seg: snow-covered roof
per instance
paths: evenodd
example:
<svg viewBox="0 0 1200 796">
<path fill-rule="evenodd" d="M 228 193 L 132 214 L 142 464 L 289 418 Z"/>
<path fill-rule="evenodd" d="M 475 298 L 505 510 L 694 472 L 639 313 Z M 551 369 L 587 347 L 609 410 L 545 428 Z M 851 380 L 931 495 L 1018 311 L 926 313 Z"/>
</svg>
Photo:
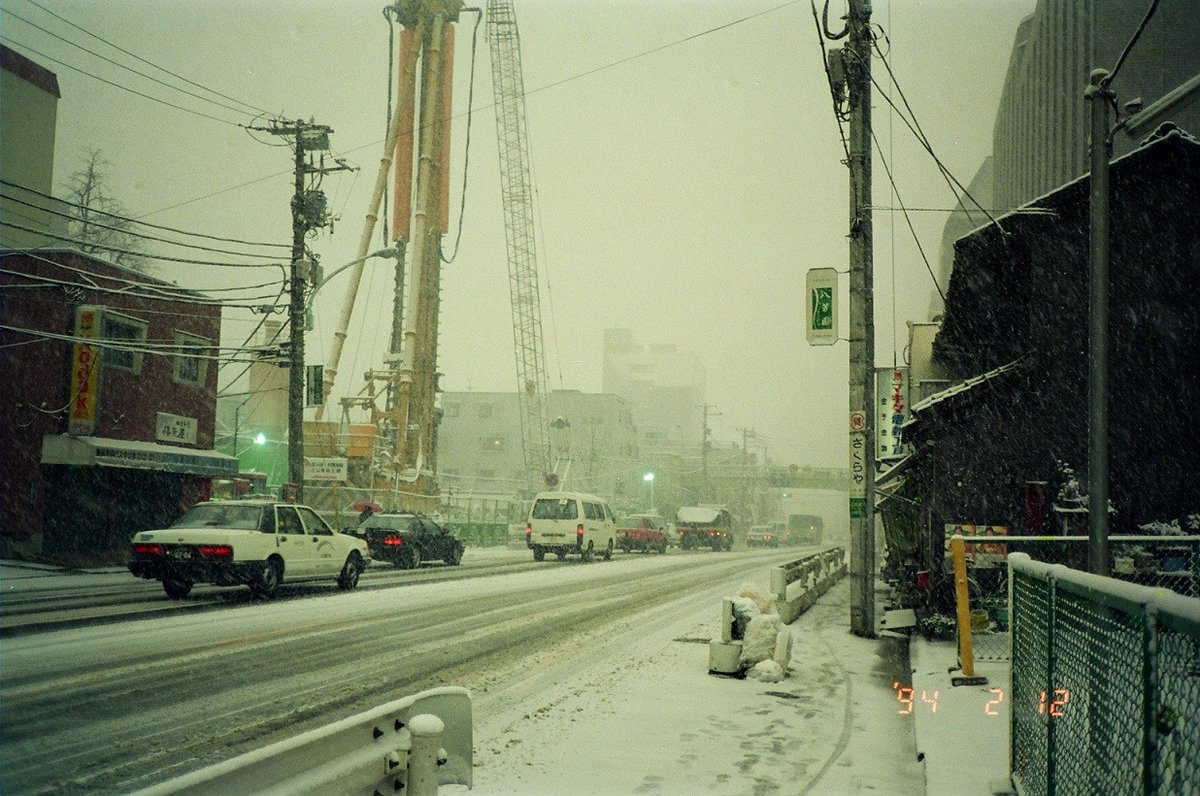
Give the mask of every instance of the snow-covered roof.
<svg viewBox="0 0 1200 796">
<path fill-rule="evenodd" d="M 1025 364 L 1027 358 L 1023 357 L 979 375 L 967 379 L 939 392 L 934 394 L 912 406 L 911 412 L 914 416 L 927 409 L 990 381 L 1003 374 L 1016 370 Z M 904 427 L 916 422 L 915 418 L 904 423 Z"/>
<path fill-rule="evenodd" d="M 724 510 L 720 507 L 704 506 L 692 506 L 690 507 L 681 507 L 677 513 L 677 523 L 710 523 L 716 521 Z"/>
</svg>

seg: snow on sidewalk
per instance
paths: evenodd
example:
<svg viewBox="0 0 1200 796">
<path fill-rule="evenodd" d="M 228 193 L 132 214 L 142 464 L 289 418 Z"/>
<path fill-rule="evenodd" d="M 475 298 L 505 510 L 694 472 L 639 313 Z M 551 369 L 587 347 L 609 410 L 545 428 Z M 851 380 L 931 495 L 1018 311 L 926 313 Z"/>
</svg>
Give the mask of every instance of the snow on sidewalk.
<svg viewBox="0 0 1200 796">
<path fill-rule="evenodd" d="M 520 701 L 498 711 L 484 693 L 476 697 L 474 794 L 534 794 L 857 793 L 924 794 L 924 771 L 916 758 L 911 719 L 898 715 L 891 685 L 896 661 L 884 661 L 881 650 L 898 642 L 860 639 L 849 634 L 849 590 L 844 580 L 790 627 L 795 643 L 788 678 L 772 684 L 707 675 L 708 640 L 719 633 L 720 596 L 734 594 L 743 583 L 731 583 L 664 608 L 656 619 L 597 640 L 548 664 L 545 679 L 528 674 Z"/>
</svg>

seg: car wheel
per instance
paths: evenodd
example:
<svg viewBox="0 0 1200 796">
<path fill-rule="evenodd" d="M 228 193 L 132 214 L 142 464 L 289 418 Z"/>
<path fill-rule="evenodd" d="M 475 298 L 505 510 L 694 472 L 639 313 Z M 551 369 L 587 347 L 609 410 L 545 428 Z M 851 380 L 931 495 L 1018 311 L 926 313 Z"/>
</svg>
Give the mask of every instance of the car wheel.
<svg viewBox="0 0 1200 796">
<path fill-rule="evenodd" d="M 589 562 L 593 560 L 594 556 L 594 547 L 593 542 L 589 541 L 586 549 L 582 553 L 582 560 L 585 562 Z"/>
<path fill-rule="evenodd" d="M 566 553 L 562 551 L 556 551 L 556 556 L 557 560 L 562 561 L 566 561 Z"/>
<path fill-rule="evenodd" d="M 545 551 L 540 548 L 535 548 L 533 551 L 534 562 L 539 562 L 543 561 L 545 557 Z"/>
<path fill-rule="evenodd" d="M 420 566 L 422 559 L 419 549 L 410 546 L 406 548 L 399 560 L 399 564 L 402 568 L 409 569 L 415 569 Z"/>
<path fill-rule="evenodd" d="M 168 577 L 163 579 L 163 588 L 168 597 L 174 599 L 183 599 L 189 594 L 193 586 L 192 582 L 185 579 L 172 577 Z"/>
<path fill-rule="evenodd" d="M 357 552 L 351 552 L 347 559 L 337 580 L 338 587 L 343 590 L 351 590 L 357 586 L 362 569 L 361 558 Z"/>
<path fill-rule="evenodd" d="M 612 558 L 614 545 L 612 540 L 609 540 L 607 544 L 606 550 L 604 551 L 603 558 L 604 561 L 610 561 Z"/>
<path fill-rule="evenodd" d="M 272 557 L 265 562 L 260 572 L 258 580 L 250 586 L 252 592 L 257 596 L 268 598 L 272 597 L 276 594 L 283 579 L 283 569 L 282 562 L 276 557 Z"/>
<path fill-rule="evenodd" d="M 460 564 L 464 550 L 463 546 L 453 545 L 444 560 L 447 565 L 455 566 Z"/>
</svg>

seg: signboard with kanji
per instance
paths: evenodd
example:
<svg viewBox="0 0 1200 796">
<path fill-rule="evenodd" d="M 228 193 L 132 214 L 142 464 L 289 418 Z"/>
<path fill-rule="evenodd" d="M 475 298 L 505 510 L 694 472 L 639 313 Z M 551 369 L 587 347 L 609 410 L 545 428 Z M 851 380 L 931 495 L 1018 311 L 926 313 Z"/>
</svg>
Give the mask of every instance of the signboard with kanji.
<svg viewBox="0 0 1200 796">
<path fill-rule="evenodd" d="M 806 340 L 813 345 L 832 345 L 838 341 L 838 288 L 837 271 L 832 268 L 817 268 L 808 270 L 806 277 Z"/>
<path fill-rule="evenodd" d="M 71 366 L 71 401 L 68 419 L 68 432 L 72 435 L 90 435 L 95 433 L 98 402 L 99 375 L 101 366 L 99 347 L 80 342 L 73 344 Z M 76 309 L 75 334 L 76 340 L 98 339 L 101 335 L 101 306 L 81 305 Z"/>
</svg>

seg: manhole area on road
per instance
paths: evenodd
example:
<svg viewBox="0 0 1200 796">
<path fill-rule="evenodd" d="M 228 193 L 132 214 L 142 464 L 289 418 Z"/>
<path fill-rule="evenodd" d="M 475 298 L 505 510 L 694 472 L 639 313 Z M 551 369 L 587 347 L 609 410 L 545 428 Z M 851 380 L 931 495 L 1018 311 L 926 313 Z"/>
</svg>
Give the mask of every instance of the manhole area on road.
<svg viewBox="0 0 1200 796">
<path fill-rule="evenodd" d="M 708 638 L 690 637 L 680 637 L 673 640 L 673 641 L 678 643 L 701 644 L 707 644 L 712 640 Z"/>
</svg>

